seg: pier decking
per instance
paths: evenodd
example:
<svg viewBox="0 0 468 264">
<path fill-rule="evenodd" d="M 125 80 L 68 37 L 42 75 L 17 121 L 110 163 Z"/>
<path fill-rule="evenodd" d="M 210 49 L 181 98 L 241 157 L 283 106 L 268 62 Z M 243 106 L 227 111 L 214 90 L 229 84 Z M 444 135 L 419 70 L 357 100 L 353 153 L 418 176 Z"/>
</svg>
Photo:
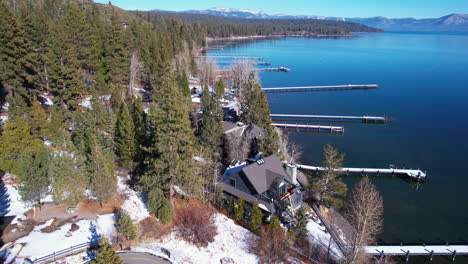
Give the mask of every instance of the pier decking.
<svg viewBox="0 0 468 264">
<path fill-rule="evenodd" d="M 320 132 L 339 133 L 344 133 L 344 127 L 340 126 L 326 126 L 316 125 L 300 124 L 276 123 L 272 123 L 272 125 L 276 127 L 289 129 L 308 130 L 316 130 Z"/>
<path fill-rule="evenodd" d="M 204 56 L 200 55 L 198 56 L 194 56 L 197 58 L 216 58 L 237 59 L 254 60 L 263 60 L 263 57 L 257 57 L 239 56 L 221 55 Z"/>
<path fill-rule="evenodd" d="M 402 175 L 417 180 L 426 180 L 427 176 L 426 173 L 418 169 L 417 170 L 409 169 L 395 169 L 391 168 L 387 169 L 369 168 L 341 168 L 336 171 L 347 173 L 352 173 L 375 174 L 381 174 Z M 299 169 L 315 171 L 324 171 L 328 169 L 324 167 L 309 166 L 304 165 L 297 165 Z"/>
<path fill-rule="evenodd" d="M 367 123 L 367 122 L 376 123 L 385 123 L 387 119 L 386 117 L 368 116 L 343 116 L 321 115 L 302 115 L 280 114 L 270 114 L 271 118 L 275 120 L 280 120 L 303 121 L 318 121 L 322 120 L 345 121 L 357 121 Z"/>
<path fill-rule="evenodd" d="M 438 255 L 447 256 L 451 256 L 453 262 L 457 255 L 468 255 L 468 245 L 423 245 L 419 246 L 409 245 L 397 245 L 395 246 L 368 246 L 364 248 L 367 254 L 382 256 L 406 256 L 406 261 L 408 261 L 410 256 L 429 256 L 429 260 L 431 261 L 433 257 Z"/>
<path fill-rule="evenodd" d="M 278 71 L 285 72 L 289 72 L 292 70 L 290 69 L 285 67 L 279 66 L 281 67 L 273 68 L 259 68 L 255 70 L 260 71 L 265 71 L 269 72 Z"/>
<path fill-rule="evenodd" d="M 296 92 L 317 91 L 327 91 L 350 90 L 363 90 L 376 89 L 380 86 L 376 84 L 360 84 L 356 85 L 350 84 L 346 84 L 348 85 L 340 85 L 318 86 L 313 86 L 291 87 L 280 87 L 262 88 L 263 91 L 268 92 Z"/>
</svg>

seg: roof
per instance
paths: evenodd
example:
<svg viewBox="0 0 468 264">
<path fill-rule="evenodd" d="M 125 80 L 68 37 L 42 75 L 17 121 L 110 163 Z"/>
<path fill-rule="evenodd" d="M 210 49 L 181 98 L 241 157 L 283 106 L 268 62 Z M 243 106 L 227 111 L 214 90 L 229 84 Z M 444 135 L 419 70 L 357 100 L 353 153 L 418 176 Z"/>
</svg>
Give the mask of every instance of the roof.
<svg viewBox="0 0 468 264">
<path fill-rule="evenodd" d="M 223 190 L 224 191 L 244 200 L 245 201 L 251 204 L 254 204 L 256 200 L 257 201 L 259 202 L 259 206 L 262 207 L 263 205 L 264 209 L 263 207 L 262 209 L 271 213 L 275 213 L 276 211 L 274 204 L 272 201 L 266 201 L 262 199 L 259 199 L 249 194 L 237 189 L 234 187 L 230 185 L 223 182 L 219 182 L 218 184 Z"/>
<path fill-rule="evenodd" d="M 264 162 L 257 162 L 253 163 L 246 167 L 242 169 L 245 175 L 257 192 L 259 194 L 261 194 L 268 190 L 275 181 L 279 179 L 289 178 L 283 167 L 280 159 L 276 155 L 272 155 L 268 157 L 263 159 Z"/>
</svg>

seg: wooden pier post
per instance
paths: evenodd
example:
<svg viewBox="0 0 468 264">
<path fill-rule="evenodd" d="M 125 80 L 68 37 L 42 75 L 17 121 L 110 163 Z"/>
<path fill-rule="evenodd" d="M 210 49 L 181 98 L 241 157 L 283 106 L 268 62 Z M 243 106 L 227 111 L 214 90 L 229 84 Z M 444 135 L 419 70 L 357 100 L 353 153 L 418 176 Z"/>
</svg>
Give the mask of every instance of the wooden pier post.
<svg viewBox="0 0 468 264">
<path fill-rule="evenodd" d="M 408 263 L 410 254 L 410 253 L 409 249 L 407 252 L 406 250 L 406 263 Z"/>
</svg>

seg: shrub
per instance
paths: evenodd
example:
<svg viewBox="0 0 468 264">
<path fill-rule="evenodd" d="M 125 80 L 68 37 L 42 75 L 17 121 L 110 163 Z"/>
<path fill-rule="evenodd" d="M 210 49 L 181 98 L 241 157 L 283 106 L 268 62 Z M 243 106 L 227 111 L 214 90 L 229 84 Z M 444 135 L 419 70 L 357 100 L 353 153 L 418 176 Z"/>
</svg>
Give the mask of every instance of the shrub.
<svg viewBox="0 0 468 264">
<path fill-rule="evenodd" d="M 239 198 L 238 203 L 236 203 L 234 213 L 235 211 L 235 218 L 239 221 L 243 220 L 245 211 L 245 201 L 243 199 Z"/>
<path fill-rule="evenodd" d="M 249 241 L 249 248 L 252 253 L 256 254 L 259 259 L 259 263 L 288 263 L 289 255 L 289 246 L 288 239 L 285 232 L 282 228 L 276 228 L 272 226 L 269 226 L 261 230 L 259 237 L 254 236 L 253 235 Z"/>
<path fill-rule="evenodd" d="M 252 207 L 251 215 L 250 219 L 249 224 L 253 231 L 254 230 L 259 230 L 261 225 L 263 221 L 263 215 L 260 208 L 258 207 L 259 203 L 257 200 Z"/>
<path fill-rule="evenodd" d="M 131 218 L 130 217 L 128 214 L 124 213 L 122 213 L 118 222 L 118 224 L 117 229 L 119 233 L 125 236 L 128 240 L 132 240 L 136 238 L 136 230 Z"/>
<path fill-rule="evenodd" d="M 279 218 L 275 215 L 273 215 L 270 222 L 270 226 L 273 228 L 280 228 L 281 226 Z"/>
<path fill-rule="evenodd" d="M 199 202 L 200 201 L 191 200 L 179 208 L 177 208 L 176 213 L 175 225 L 178 236 L 188 242 L 196 245 L 205 247 L 209 243 L 213 242 L 217 232 L 217 228 L 215 224 L 214 211 Z"/>
</svg>

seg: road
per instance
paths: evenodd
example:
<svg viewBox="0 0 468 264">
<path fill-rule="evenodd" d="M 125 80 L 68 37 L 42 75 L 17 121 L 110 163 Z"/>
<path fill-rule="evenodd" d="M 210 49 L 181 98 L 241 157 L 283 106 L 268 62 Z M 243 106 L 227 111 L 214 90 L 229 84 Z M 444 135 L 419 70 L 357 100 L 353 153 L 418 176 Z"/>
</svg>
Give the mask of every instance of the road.
<svg viewBox="0 0 468 264">
<path fill-rule="evenodd" d="M 172 264 L 171 262 L 164 259 L 160 257 L 158 257 L 148 253 L 132 252 L 121 252 L 117 254 L 121 257 L 122 261 L 123 260 L 124 264 Z"/>
</svg>

